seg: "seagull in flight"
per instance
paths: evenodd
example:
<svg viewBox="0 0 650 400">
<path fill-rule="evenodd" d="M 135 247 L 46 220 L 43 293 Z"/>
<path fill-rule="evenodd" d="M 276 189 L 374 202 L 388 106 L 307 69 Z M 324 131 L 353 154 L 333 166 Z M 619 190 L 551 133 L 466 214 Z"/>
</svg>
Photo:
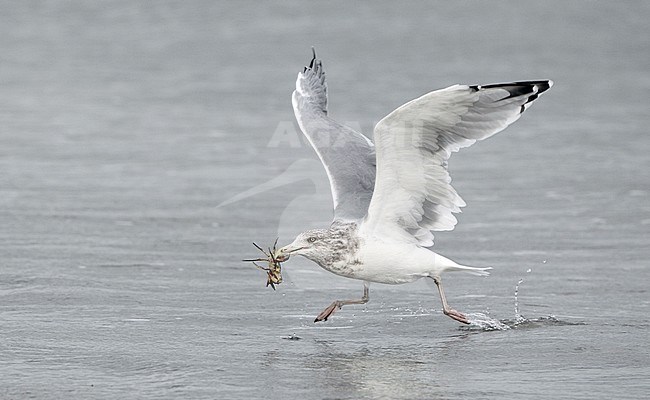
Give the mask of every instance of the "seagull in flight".
<svg viewBox="0 0 650 400">
<path fill-rule="evenodd" d="M 276 256 L 279 261 L 286 261 L 293 255 L 303 256 L 336 275 L 363 281 L 363 294 L 360 299 L 336 300 L 316 317 L 315 322 L 325 321 L 336 311 L 346 305 L 368 303 L 370 283 L 403 284 L 426 278 L 432 279 L 436 285 L 442 304 L 444 314 L 461 323 L 469 324 L 468 316 L 448 306 L 441 280 L 442 272 L 459 271 L 485 277 L 490 269 L 461 265 L 433 251 L 433 231 L 450 231 L 457 223 L 455 216 L 466 204 L 452 186 L 448 168 L 448 159 L 452 153 L 496 134 L 515 122 L 532 103 L 554 83 L 550 80 L 525 81 L 483 85 L 456 85 L 430 92 L 399 107 L 378 122 L 374 129 L 374 143 L 364 135 L 337 122 L 329 116 L 326 78 L 322 63 L 312 47 L 313 57 L 310 63 L 298 75 L 292 101 L 295 116 L 302 131 L 318 155 L 327 173 L 333 198 L 334 216 L 331 225 L 324 229 L 310 229 L 298 235 L 292 243 L 278 249 Z"/>
</svg>

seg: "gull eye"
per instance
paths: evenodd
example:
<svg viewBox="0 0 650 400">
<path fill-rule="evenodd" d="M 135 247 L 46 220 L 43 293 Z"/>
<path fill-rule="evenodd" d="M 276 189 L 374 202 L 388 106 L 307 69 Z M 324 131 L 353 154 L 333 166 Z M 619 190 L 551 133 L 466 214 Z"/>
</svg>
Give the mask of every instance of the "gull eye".
<svg viewBox="0 0 650 400">
<path fill-rule="evenodd" d="M 316 242 L 317 238 L 315 237 L 309 237 L 308 240 L 309 243 L 313 243 Z"/>
</svg>

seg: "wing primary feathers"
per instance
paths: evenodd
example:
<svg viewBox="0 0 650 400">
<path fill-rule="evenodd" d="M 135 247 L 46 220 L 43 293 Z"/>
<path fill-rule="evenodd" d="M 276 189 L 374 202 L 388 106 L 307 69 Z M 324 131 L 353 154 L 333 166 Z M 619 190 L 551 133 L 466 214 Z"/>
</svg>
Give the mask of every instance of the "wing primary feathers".
<svg viewBox="0 0 650 400">
<path fill-rule="evenodd" d="M 539 95 L 543 93 L 552 87 L 553 82 L 549 80 L 540 80 L 538 81 L 523 81 L 507 83 L 503 83 L 483 85 L 469 85 L 470 89 L 475 92 L 480 90 L 489 89 L 502 89 L 508 92 L 508 96 L 504 97 L 500 101 L 506 100 L 530 94 L 526 102 L 520 106 L 519 111 L 520 114 L 524 112 L 533 101 L 539 97 Z"/>
</svg>

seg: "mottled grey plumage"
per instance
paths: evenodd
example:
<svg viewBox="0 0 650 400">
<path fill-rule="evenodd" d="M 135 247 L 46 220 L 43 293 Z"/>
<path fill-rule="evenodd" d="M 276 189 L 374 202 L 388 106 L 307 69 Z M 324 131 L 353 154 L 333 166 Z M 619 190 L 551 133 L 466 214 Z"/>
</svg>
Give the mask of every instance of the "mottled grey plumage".
<svg viewBox="0 0 650 400">
<path fill-rule="evenodd" d="M 357 223 L 351 222 L 334 221 L 331 225 L 329 229 L 314 229 L 303 232 L 299 237 L 304 241 L 311 244 L 310 251 L 304 254 L 304 256 L 315 262 L 323 268 L 338 275 L 347 276 L 353 273 L 355 266 L 359 266 L 360 262 L 357 257 L 360 241 L 357 232 L 358 227 Z"/>
</svg>

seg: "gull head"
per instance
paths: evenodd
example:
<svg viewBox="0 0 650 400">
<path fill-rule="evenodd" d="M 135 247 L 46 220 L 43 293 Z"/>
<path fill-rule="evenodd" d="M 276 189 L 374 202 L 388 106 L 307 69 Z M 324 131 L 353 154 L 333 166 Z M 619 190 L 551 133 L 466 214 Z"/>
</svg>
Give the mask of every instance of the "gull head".
<svg viewBox="0 0 650 400">
<path fill-rule="evenodd" d="M 301 255 L 316 262 L 330 251 L 329 241 L 328 240 L 330 231 L 326 229 L 312 229 L 304 232 L 298 235 L 292 243 L 279 249 L 276 254 L 277 260 L 285 261 L 292 255 Z"/>
<path fill-rule="evenodd" d="M 359 246 L 359 241 L 356 235 L 357 223 L 348 223 L 334 222 L 329 229 L 315 229 L 306 231 L 298 235 L 292 243 L 279 249 L 275 255 L 278 261 L 285 261 L 292 255 L 300 255 L 305 257 L 318 264 L 323 268 L 328 269 L 333 265 L 349 258 L 353 258 Z"/>
</svg>

